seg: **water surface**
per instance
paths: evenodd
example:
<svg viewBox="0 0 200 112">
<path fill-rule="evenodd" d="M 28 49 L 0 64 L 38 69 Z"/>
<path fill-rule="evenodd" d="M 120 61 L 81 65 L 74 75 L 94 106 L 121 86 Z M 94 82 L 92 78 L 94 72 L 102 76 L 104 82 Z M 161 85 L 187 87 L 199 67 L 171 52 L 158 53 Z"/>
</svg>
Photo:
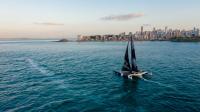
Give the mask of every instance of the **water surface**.
<svg viewBox="0 0 200 112">
<path fill-rule="evenodd" d="M 102 111 L 139 112 L 194 112 L 200 110 L 200 43 L 186 43 L 164 42 L 135 42 L 136 49 L 137 61 L 139 68 L 153 73 L 152 79 L 147 81 L 141 80 L 134 82 L 124 80 L 120 77 L 114 75 L 112 70 L 120 70 L 123 62 L 123 57 L 126 46 L 126 42 L 88 42 L 80 43 L 76 42 L 60 43 L 45 41 L 0 41 L 0 111 L 15 111 L 19 112 L 36 111 L 40 111 L 87 112 L 89 111 L 94 112 Z"/>
</svg>

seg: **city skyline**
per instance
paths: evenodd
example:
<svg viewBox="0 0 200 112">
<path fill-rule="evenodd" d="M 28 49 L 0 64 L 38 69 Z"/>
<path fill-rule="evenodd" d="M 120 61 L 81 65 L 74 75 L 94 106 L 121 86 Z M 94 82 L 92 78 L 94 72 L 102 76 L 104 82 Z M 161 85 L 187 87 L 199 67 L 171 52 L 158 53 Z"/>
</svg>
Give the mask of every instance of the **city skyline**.
<svg viewBox="0 0 200 112">
<path fill-rule="evenodd" d="M 199 29 L 194 27 L 194 28 L 189 30 L 181 29 L 176 29 L 168 28 L 167 26 L 163 29 L 158 29 L 155 27 L 151 30 L 146 30 L 145 31 L 144 26 L 141 26 L 140 30 L 139 30 L 135 32 L 130 32 L 128 33 L 124 32 L 117 34 L 113 34 L 95 35 L 79 35 L 77 39 L 79 41 L 127 41 L 131 35 L 134 39 L 134 40 L 145 41 L 150 41 L 148 40 L 157 41 L 169 41 L 175 38 L 183 41 L 184 39 L 188 39 L 188 41 L 191 41 L 193 39 L 199 40 L 200 31 Z"/>
<path fill-rule="evenodd" d="M 195 27 L 199 28 L 200 24 L 199 22 L 200 16 L 196 14 L 198 14 L 200 1 L 196 0 L 190 0 L 192 1 L 184 0 L 170 0 L 166 1 L 154 0 L 150 1 L 144 0 L 136 0 L 132 1 L 126 0 L 123 1 L 119 0 L 108 0 L 110 1 L 102 0 L 89 0 L 85 1 L 81 0 L 65 0 L 61 1 L 47 0 L 39 1 L 41 0 L 20 0 L 10 1 L 2 0 L 0 6 L 0 17 L 1 15 L 0 24 L 0 38 L 69 38 L 73 37 L 76 38 L 76 35 L 83 34 L 83 35 L 106 34 L 117 34 L 121 32 L 136 32 L 141 26 L 150 31 L 153 27 L 160 28 L 167 26 L 174 29 L 191 29 Z"/>
</svg>

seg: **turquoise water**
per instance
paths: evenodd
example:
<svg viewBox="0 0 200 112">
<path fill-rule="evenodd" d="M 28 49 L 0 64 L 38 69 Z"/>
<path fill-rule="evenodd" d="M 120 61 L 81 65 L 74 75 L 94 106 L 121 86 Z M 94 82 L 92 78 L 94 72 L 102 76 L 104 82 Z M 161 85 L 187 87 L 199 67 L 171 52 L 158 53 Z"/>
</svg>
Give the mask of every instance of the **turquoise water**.
<svg viewBox="0 0 200 112">
<path fill-rule="evenodd" d="M 126 42 L 90 42 L 80 43 L 74 42 L 62 43 L 58 43 L 47 41 L 0 41 L 0 111 L 14 111 L 21 112 L 34 111 L 41 111 L 86 112 L 110 111 L 117 112 L 172 112 L 194 112 L 200 110 L 200 43 L 184 43 L 162 42 L 135 42 L 136 49 L 137 61 L 139 68 L 153 73 L 152 79 L 147 80 L 139 80 L 136 82 L 127 81 L 113 74 L 113 70 L 120 70 L 123 62 L 123 57 L 126 46 Z"/>
</svg>

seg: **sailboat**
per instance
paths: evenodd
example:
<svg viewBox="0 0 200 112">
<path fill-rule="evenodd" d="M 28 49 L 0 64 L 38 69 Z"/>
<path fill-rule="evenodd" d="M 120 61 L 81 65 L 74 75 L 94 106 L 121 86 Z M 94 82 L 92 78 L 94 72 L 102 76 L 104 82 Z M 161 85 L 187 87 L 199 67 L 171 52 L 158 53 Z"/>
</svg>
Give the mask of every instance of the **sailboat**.
<svg viewBox="0 0 200 112">
<path fill-rule="evenodd" d="M 127 78 L 133 80 L 135 78 L 143 78 L 144 75 L 148 75 L 148 72 L 146 72 L 139 70 L 137 65 L 136 62 L 136 57 L 134 45 L 133 39 L 132 35 L 131 35 L 128 41 L 128 42 L 125 53 L 124 57 L 124 61 L 121 71 L 117 72 L 119 71 L 113 71 L 117 74 L 125 78 Z M 130 50 L 131 51 L 130 56 L 131 56 L 129 60 L 129 46 L 131 47 Z"/>
</svg>

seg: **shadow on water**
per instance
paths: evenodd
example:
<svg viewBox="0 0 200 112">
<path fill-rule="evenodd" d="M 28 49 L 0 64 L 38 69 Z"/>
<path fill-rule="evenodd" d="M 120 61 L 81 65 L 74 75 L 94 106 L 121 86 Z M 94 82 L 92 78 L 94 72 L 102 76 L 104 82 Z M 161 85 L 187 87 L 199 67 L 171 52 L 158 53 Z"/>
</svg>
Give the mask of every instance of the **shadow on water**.
<svg viewBox="0 0 200 112">
<path fill-rule="evenodd" d="M 136 99 L 137 95 L 138 83 L 139 85 L 138 81 L 139 81 L 138 79 L 132 80 L 124 79 L 124 80 L 120 89 L 121 89 L 122 93 L 123 93 L 121 97 L 120 98 L 121 109 L 125 109 L 125 110 L 129 109 L 133 110 L 134 109 L 135 111 L 136 107 L 138 107 L 137 98 Z"/>
<path fill-rule="evenodd" d="M 137 89 L 139 79 L 138 78 L 133 80 L 125 79 L 124 80 L 122 86 L 123 90 L 125 91 L 123 92 L 128 92 L 135 93 Z"/>
</svg>

